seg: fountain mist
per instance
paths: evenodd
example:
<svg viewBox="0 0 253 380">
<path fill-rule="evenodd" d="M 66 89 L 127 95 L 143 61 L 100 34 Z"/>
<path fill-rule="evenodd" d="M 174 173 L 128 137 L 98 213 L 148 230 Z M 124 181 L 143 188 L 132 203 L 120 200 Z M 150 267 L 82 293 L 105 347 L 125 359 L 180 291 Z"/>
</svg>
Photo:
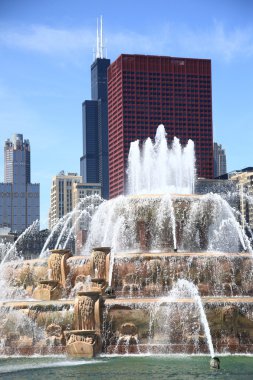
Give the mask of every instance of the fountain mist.
<svg viewBox="0 0 253 380">
<path fill-rule="evenodd" d="M 183 149 L 178 139 L 175 137 L 170 148 L 167 145 L 165 127 L 161 124 L 157 130 L 154 144 L 149 137 L 140 148 L 138 140 L 131 143 L 128 160 L 128 168 L 127 172 L 128 176 L 127 193 L 132 194 L 168 193 L 190 194 L 194 192 L 195 169 L 194 142 L 191 139 Z"/>
<path fill-rule="evenodd" d="M 23 232 L 9 249 L 6 253 L 1 262 L 0 267 L 10 258 L 11 253 L 15 252 L 16 247 L 18 243 L 24 239 L 35 230 L 38 231 L 39 226 L 39 222 L 40 221 L 36 220 Z"/>
</svg>

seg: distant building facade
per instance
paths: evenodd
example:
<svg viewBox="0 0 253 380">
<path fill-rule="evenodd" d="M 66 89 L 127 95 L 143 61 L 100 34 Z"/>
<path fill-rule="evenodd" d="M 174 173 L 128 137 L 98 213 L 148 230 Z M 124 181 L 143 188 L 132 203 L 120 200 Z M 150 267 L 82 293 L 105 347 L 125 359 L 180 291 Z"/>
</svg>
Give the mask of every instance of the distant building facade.
<svg viewBox="0 0 253 380">
<path fill-rule="evenodd" d="M 230 192 L 235 193 L 237 190 L 235 183 L 235 182 L 230 179 L 205 179 L 201 178 L 196 180 L 195 185 L 195 191 L 193 191 L 197 194 L 206 194 L 210 193 L 223 194 L 227 194 Z M 233 206 L 238 206 L 235 204 L 233 204 Z"/>
<path fill-rule="evenodd" d="M 74 183 L 73 186 L 73 207 L 76 207 L 81 200 L 88 196 L 97 195 L 101 197 L 101 184 L 99 183 Z"/>
<path fill-rule="evenodd" d="M 62 170 L 59 174 L 53 177 L 52 182 L 50 201 L 49 220 L 49 229 L 52 229 L 59 219 L 73 210 L 73 184 L 82 182 L 82 177 L 77 175 L 77 173 L 69 173 L 65 174 Z"/>
<path fill-rule="evenodd" d="M 90 221 L 85 218 L 85 211 L 84 212 L 83 217 L 80 218 L 79 216 L 82 212 L 82 210 L 85 210 L 91 205 L 98 206 L 101 202 L 101 184 L 97 183 L 86 183 L 88 184 L 80 183 L 74 183 L 73 186 L 73 209 L 79 205 L 79 209 L 80 213 L 76 215 L 73 215 L 73 222 L 76 226 L 75 228 L 76 232 L 83 230 L 87 231 L 88 225 Z M 92 198 L 88 198 L 92 196 L 98 196 L 98 199 Z M 77 217 L 79 223 L 75 224 Z"/>
<path fill-rule="evenodd" d="M 108 107 L 107 84 L 107 70 L 110 64 L 110 60 L 104 57 L 103 52 L 102 25 L 101 23 L 100 38 L 98 32 L 97 48 L 95 61 L 91 64 L 91 100 L 85 100 L 82 105 L 83 142 L 83 155 L 80 159 L 80 174 L 82 177 L 84 183 L 101 183 L 102 198 L 108 199 L 109 195 L 109 180 L 108 157 Z"/>
<path fill-rule="evenodd" d="M 0 227 L 8 227 L 12 233 L 20 234 L 36 220 L 39 220 L 40 216 L 40 188 L 39 184 L 31 184 L 31 168 L 30 145 L 29 140 L 23 140 L 23 134 L 14 134 L 12 139 L 8 139 L 5 143 L 4 150 L 4 183 L 0 183 Z"/>
<path fill-rule="evenodd" d="M 213 145 L 211 61 L 207 59 L 196 59 L 122 54 L 108 67 L 108 116 L 109 138 L 109 164 L 110 194 L 111 198 L 123 193 L 125 189 L 127 159 L 131 142 L 138 139 L 142 142 L 148 137 L 154 138 L 158 124 L 164 124 L 168 140 L 171 141 L 176 135 L 184 146 L 190 138 L 194 141 L 195 146 L 197 173 L 198 177 L 213 179 Z"/>
<path fill-rule="evenodd" d="M 219 177 L 227 173 L 227 166 L 225 149 L 221 147 L 223 146 L 222 145 L 215 142 L 214 143 L 214 178 Z"/>
<path fill-rule="evenodd" d="M 79 204 L 79 213 L 73 214 L 72 222 L 75 227 L 74 231 L 76 236 L 75 253 L 77 254 L 81 254 L 81 250 L 85 243 L 87 238 L 87 233 L 89 226 L 90 222 L 90 218 L 86 212 L 86 211 L 90 206 L 95 210 L 102 201 L 101 196 L 101 183 L 77 183 L 73 185 L 73 207 L 77 207 Z M 90 213 L 93 214 L 93 212 Z"/>
<path fill-rule="evenodd" d="M 248 167 L 238 171 L 232 172 L 228 174 L 229 178 L 235 183 L 239 194 L 239 208 L 241 215 L 241 222 L 244 227 L 247 223 L 253 231 L 253 167 Z"/>
</svg>

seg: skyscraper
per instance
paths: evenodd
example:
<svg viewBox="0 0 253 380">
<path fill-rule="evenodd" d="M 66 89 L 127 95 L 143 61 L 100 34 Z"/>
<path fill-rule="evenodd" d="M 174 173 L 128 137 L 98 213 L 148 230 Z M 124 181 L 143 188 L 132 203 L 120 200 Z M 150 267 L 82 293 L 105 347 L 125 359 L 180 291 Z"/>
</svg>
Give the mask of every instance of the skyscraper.
<svg viewBox="0 0 253 380">
<path fill-rule="evenodd" d="M 30 145 L 29 140 L 23 140 L 23 134 L 14 134 L 12 140 L 8 139 L 5 143 L 4 152 L 4 158 L 5 162 L 4 167 L 4 183 L 0 183 L 0 227 L 9 227 L 12 232 L 20 233 L 23 231 L 36 220 L 39 219 L 40 211 L 39 184 L 31 184 Z"/>
<path fill-rule="evenodd" d="M 73 210 L 73 184 L 82 182 L 82 177 L 77 175 L 77 173 L 69 173 L 65 174 L 62 170 L 58 175 L 54 176 L 52 180 L 51 193 L 50 200 L 49 223 L 49 229 L 52 229 L 59 219 Z"/>
<path fill-rule="evenodd" d="M 80 173 L 83 178 L 83 183 L 101 183 L 102 197 L 106 199 L 109 197 L 109 182 L 108 159 L 108 108 L 107 85 L 107 70 L 111 60 L 104 58 L 104 54 L 102 26 L 102 20 L 101 18 L 100 32 L 97 27 L 97 47 L 95 59 L 91 67 L 91 100 L 85 100 L 82 105 L 83 121 L 83 155 L 80 160 Z"/>
<path fill-rule="evenodd" d="M 213 145 L 212 112 L 211 67 L 211 61 L 207 59 L 196 59 L 123 54 L 114 62 L 110 66 L 108 70 L 108 115 L 109 137 L 109 162 L 110 198 L 124 193 L 127 160 L 130 143 L 137 139 L 142 141 L 149 137 L 153 138 L 159 124 L 164 124 L 169 142 L 176 136 L 180 139 L 182 144 L 186 143 L 188 139 L 192 139 L 195 144 L 197 172 L 198 177 L 213 178 Z"/>
<path fill-rule="evenodd" d="M 215 178 L 225 174 L 227 173 L 226 156 L 225 149 L 222 148 L 222 145 L 215 142 L 214 143 L 214 176 Z"/>
</svg>

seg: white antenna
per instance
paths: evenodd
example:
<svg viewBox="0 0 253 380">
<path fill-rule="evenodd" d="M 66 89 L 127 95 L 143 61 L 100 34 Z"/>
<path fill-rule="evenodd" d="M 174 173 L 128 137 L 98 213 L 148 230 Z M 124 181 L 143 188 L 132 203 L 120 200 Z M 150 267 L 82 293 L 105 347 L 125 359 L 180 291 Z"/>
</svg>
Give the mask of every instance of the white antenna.
<svg viewBox="0 0 253 380">
<path fill-rule="evenodd" d="M 101 15 L 100 18 L 100 58 L 103 58 L 103 19 Z"/>
<path fill-rule="evenodd" d="M 99 27 L 99 21 L 97 17 L 97 34 L 96 47 L 96 51 L 94 55 L 96 60 L 98 58 L 104 59 L 104 53 L 105 48 L 103 45 L 103 18 L 104 17 L 100 16 L 100 30 Z M 105 55 L 106 56 L 107 56 L 107 52 Z"/>
<path fill-rule="evenodd" d="M 98 18 L 97 21 L 97 39 L 96 43 L 97 41 L 96 48 L 96 58 L 100 58 L 100 42 L 99 35 L 99 31 Z"/>
</svg>

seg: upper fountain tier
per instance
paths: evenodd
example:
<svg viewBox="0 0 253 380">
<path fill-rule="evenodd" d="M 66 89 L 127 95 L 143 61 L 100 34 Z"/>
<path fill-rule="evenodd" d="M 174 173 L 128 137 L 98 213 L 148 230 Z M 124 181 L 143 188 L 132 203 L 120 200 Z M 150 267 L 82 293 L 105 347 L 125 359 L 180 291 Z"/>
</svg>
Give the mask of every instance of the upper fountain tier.
<svg viewBox="0 0 253 380">
<path fill-rule="evenodd" d="M 194 191 L 195 169 L 195 163 L 194 144 L 191 139 L 183 149 L 178 138 L 174 137 L 171 147 L 168 147 L 165 129 L 162 123 L 157 129 L 154 143 L 149 137 L 144 143 L 143 146 L 139 147 L 139 140 L 131 143 L 128 160 L 127 176 L 128 174 L 127 192 L 129 194 L 171 193 L 186 194 L 192 194 Z"/>
<path fill-rule="evenodd" d="M 202 196 L 178 194 L 148 195 L 121 196 L 102 203 L 98 208 L 91 221 L 85 250 L 87 254 L 95 246 L 110 246 L 114 252 L 131 251 L 159 251 L 164 250 L 168 252 L 176 249 L 193 252 L 201 251 L 237 252 L 243 250 L 250 249 L 250 244 L 235 216 L 233 210 L 226 201 L 216 194 L 211 193 Z"/>
<path fill-rule="evenodd" d="M 174 138 L 172 145 L 168 147 L 164 126 L 160 125 L 157 130 L 154 143 L 148 138 L 140 148 L 138 140 L 131 144 L 129 154 L 127 175 L 128 173 L 127 197 L 122 196 L 103 203 L 99 206 L 91 221 L 88 238 L 85 249 L 87 254 L 95 246 L 111 246 L 112 252 L 140 250 L 161 250 L 165 249 L 169 251 L 179 249 L 186 251 L 213 251 L 236 252 L 242 249 L 246 250 L 250 245 L 229 204 L 217 194 L 208 194 L 204 196 L 193 195 L 195 174 L 195 167 L 194 144 L 190 139 L 183 149 L 178 139 Z"/>
</svg>

